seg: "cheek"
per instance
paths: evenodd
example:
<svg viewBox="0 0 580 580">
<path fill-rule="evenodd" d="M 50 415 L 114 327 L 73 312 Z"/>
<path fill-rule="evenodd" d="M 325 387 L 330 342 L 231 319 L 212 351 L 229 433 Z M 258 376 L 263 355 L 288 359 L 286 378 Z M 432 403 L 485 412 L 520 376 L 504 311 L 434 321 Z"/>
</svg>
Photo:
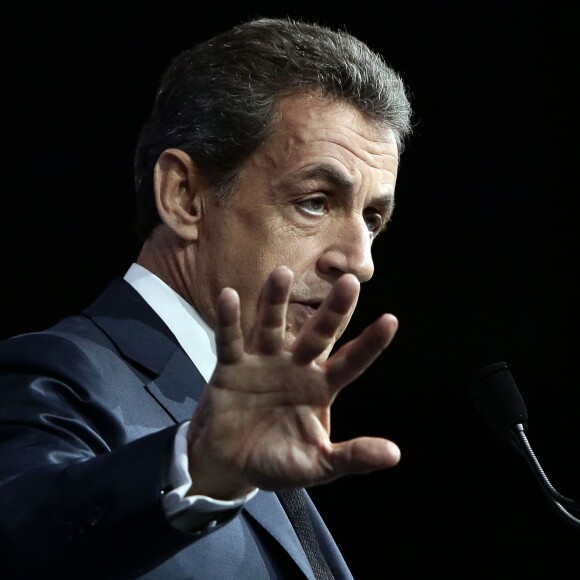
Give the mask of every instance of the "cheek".
<svg viewBox="0 0 580 580">
<path fill-rule="evenodd" d="M 304 272 L 313 261 L 313 257 L 317 249 L 316 242 L 308 237 L 292 232 L 285 231 L 281 228 L 261 237 L 256 234 L 252 255 L 244 258 L 246 263 L 255 271 L 269 274 L 275 268 L 281 265 L 288 266 L 297 276 Z"/>
<path fill-rule="evenodd" d="M 323 246 L 323 241 L 320 236 L 302 232 L 291 231 L 282 233 L 271 241 L 271 254 L 274 259 L 274 265 L 285 265 L 291 268 L 297 276 L 309 269 L 315 264 Z"/>
</svg>

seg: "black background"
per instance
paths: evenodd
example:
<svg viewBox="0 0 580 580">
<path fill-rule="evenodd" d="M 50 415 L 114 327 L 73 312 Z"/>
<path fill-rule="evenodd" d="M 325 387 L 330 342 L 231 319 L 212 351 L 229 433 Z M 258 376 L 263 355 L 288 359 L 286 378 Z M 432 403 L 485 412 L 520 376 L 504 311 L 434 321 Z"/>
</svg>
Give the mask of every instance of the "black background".
<svg viewBox="0 0 580 580">
<path fill-rule="evenodd" d="M 547 475 L 560 492 L 580 499 L 577 357 L 577 184 L 576 57 L 568 30 L 576 18 L 569 2 L 485 1 L 328 6 L 291 3 L 243 3 L 229 8 L 222 4 L 168 3 L 149 7 L 88 4 L 71 11 L 54 3 L 45 8 L 3 8 L 2 27 L 2 253 L 1 336 L 39 329 L 88 304 L 113 276 L 122 275 L 138 251 L 132 235 L 132 154 L 138 130 L 150 108 L 160 72 L 176 52 L 250 16 L 292 16 L 348 29 L 377 49 L 404 76 L 412 91 L 416 129 L 401 162 L 394 219 L 374 249 L 377 274 L 363 289 L 360 305 L 345 340 L 385 310 L 396 314 L 401 324 L 396 339 L 367 374 L 340 394 L 334 406 L 332 438 L 336 441 L 365 434 L 389 437 L 402 447 L 402 459 L 396 469 L 348 477 L 310 491 L 357 578 L 411 578 L 438 572 L 449 578 L 483 578 L 495 573 L 535 573 L 549 566 L 555 578 L 573 578 L 580 542 L 580 531 L 553 512 L 523 458 L 493 434 L 466 398 L 475 371 L 492 362 L 508 361 L 530 412 L 528 437 Z"/>
</svg>

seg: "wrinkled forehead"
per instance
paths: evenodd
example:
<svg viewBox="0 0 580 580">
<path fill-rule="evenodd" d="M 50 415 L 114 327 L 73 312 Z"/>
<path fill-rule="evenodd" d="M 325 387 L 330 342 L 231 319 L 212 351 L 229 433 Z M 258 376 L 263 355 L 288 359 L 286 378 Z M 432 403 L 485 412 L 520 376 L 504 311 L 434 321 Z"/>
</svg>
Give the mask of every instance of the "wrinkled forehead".
<svg viewBox="0 0 580 580">
<path fill-rule="evenodd" d="M 316 90 L 302 92 L 284 96 L 279 99 L 276 105 L 273 121 L 273 129 L 293 112 L 299 112 L 310 111 L 314 118 L 331 110 L 345 116 L 345 121 L 356 118 L 361 124 L 365 124 L 369 131 L 373 131 L 377 139 L 383 138 L 390 139 L 394 137 L 394 133 L 386 121 L 382 121 L 372 117 L 366 113 L 355 103 L 347 99 L 343 99 L 333 95 L 328 95 Z"/>
<path fill-rule="evenodd" d="M 261 151 L 263 161 L 278 169 L 284 167 L 292 172 L 316 164 L 326 167 L 327 174 L 331 175 L 333 170 L 345 175 L 345 179 L 358 181 L 366 175 L 382 181 L 395 181 L 398 164 L 398 150 L 394 132 L 366 116 L 350 103 L 308 95 L 289 98 L 280 103 L 276 126 Z"/>
</svg>

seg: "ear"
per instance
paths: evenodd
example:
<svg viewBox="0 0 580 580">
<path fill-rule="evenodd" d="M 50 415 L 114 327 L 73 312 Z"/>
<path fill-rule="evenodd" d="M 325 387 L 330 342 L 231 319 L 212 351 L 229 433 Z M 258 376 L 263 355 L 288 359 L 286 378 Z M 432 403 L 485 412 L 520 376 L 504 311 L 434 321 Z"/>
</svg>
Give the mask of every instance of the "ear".
<svg viewBox="0 0 580 580">
<path fill-rule="evenodd" d="M 169 227 L 178 237 L 190 241 L 197 239 L 199 231 L 199 222 L 202 216 L 203 199 L 203 192 L 205 188 L 205 181 L 200 175 L 192 159 L 183 150 L 171 148 L 162 152 L 154 168 L 154 187 L 157 209 L 163 223 Z"/>
</svg>

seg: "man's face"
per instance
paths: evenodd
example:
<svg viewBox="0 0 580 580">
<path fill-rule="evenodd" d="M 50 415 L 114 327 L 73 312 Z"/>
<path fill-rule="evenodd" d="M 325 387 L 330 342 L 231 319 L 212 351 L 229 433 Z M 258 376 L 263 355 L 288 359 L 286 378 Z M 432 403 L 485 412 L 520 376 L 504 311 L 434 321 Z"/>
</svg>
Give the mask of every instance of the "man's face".
<svg viewBox="0 0 580 580">
<path fill-rule="evenodd" d="M 379 129 L 349 105 L 308 97 L 286 98 L 279 108 L 279 121 L 274 132 L 263 145 L 242 167 L 236 189 L 227 203 L 220 205 L 206 199 L 200 233 L 195 251 L 194 271 L 190 287 L 193 302 L 211 326 L 215 325 L 214 305 L 216 296 L 225 285 L 236 289 L 240 296 L 244 337 L 248 340 L 254 322 L 259 295 L 267 277 L 276 266 L 286 265 L 295 273 L 287 315 L 286 346 L 292 344 L 303 323 L 310 317 L 336 281 L 343 273 L 352 272 L 361 283 L 370 279 L 374 269 L 371 253 L 372 240 L 386 223 L 392 213 L 398 162 L 398 151 L 392 132 Z"/>
</svg>

